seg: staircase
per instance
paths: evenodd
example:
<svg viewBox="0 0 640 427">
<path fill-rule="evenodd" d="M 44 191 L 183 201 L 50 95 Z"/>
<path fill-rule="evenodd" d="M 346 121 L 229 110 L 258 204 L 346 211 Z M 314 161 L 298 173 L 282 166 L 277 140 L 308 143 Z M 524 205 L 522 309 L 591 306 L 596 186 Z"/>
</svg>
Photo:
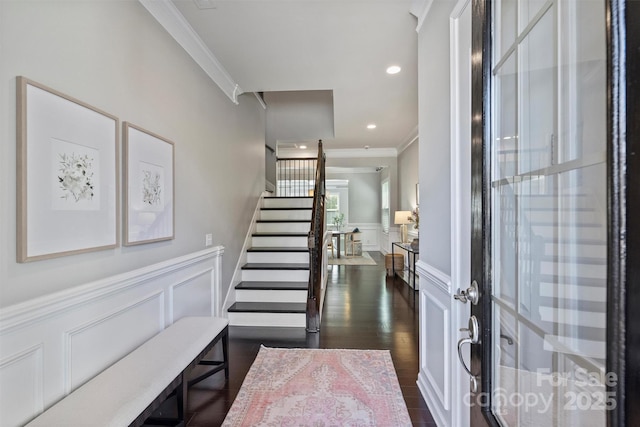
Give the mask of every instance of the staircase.
<svg viewBox="0 0 640 427">
<path fill-rule="evenodd" d="M 246 252 L 247 263 L 241 267 L 241 282 L 235 286 L 235 303 L 228 308 L 229 321 L 231 325 L 246 326 L 306 327 L 306 307 L 309 278 L 309 262 L 308 235 L 310 228 L 313 199 L 309 197 L 265 197 L 251 239 L 251 246 Z"/>
<path fill-rule="evenodd" d="M 606 226 L 593 198 L 581 192 L 579 188 L 564 196 L 530 194 L 519 196 L 506 192 L 503 197 L 501 213 L 505 242 L 513 242 L 513 246 L 506 246 L 499 255 L 505 266 L 512 266 L 500 272 L 507 283 L 519 283 L 519 295 L 512 294 L 514 288 L 506 286 L 501 297 L 514 302 L 519 301 L 519 314 L 533 322 L 530 327 L 538 329 L 538 337 L 534 339 L 534 334 L 520 334 L 521 346 L 531 349 L 521 355 L 521 367 L 533 371 L 550 355 L 550 350 L 563 354 L 593 371 L 604 369 L 606 334 L 606 295 L 607 259 Z M 514 323 L 506 320 L 501 326 L 501 333 L 506 339 L 520 335 L 513 328 Z M 504 341 L 501 346 L 506 360 L 515 361 L 515 348 Z M 540 339 L 544 340 L 544 350 L 540 345 Z"/>
</svg>

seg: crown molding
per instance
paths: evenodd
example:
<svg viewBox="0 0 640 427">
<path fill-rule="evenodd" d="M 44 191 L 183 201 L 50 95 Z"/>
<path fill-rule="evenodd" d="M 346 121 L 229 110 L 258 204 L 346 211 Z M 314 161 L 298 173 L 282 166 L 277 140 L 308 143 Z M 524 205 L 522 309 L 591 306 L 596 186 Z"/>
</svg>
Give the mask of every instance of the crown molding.
<svg viewBox="0 0 640 427">
<path fill-rule="evenodd" d="M 178 43 L 234 103 L 238 105 L 238 96 L 244 92 L 224 68 L 217 58 L 208 48 L 202 40 L 180 12 L 170 0 L 138 0 L 160 24 Z"/>
<path fill-rule="evenodd" d="M 397 151 L 398 151 L 398 155 L 400 154 L 415 142 L 418 140 L 419 136 L 419 129 L 417 124 L 416 126 L 407 136 L 399 147 Z"/>
<path fill-rule="evenodd" d="M 329 158 L 372 158 L 397 157 L 398 153 L 398 150 L 394 148 L 372 148 L 366 149 L 362 148 L 360 149 L 325 149 L 326 157 Z"/>
<path fill-rule="evenodd" d="M 419 33 L 426 18 L 433 4 L 433 0 L 412 0 L 412 3 L 410 9 L 411 14 L 418 18 L 418 23 L 415 31 Z"/>
</svg>

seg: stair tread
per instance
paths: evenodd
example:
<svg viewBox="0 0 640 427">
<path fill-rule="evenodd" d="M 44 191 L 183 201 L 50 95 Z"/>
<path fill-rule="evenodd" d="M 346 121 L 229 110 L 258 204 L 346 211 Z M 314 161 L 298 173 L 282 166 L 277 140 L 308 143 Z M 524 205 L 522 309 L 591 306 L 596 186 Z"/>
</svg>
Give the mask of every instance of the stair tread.
<svg viewBox="0 0 640 427">
<path fill-rule="evenodd" d="M 256 221 L 258 223 L 309 223 L 312 221 L 309 219 L 273 219 L 267 220 L 261 219 Z"/>
<path fill-rule="evenodd" d="M 607 261 L 606 257 L 598 257 L 576 256 L 547 255 L 543 255 L 541 258 L 542 261 L 559 263 L 574 264 L 599 265 L 607 265 Z"/>
<path fill-rule="evenodd" d="M 312 209 L 312 207 L 272 207 L 264 208 L 264 207 L 260 209 L 263 210 L 267 211 L 282 210 L 306 210 L 311 211 Z"/>
<path fill-rule="evenodd" d="M 309 233 L 307 232 L 256 232 L 251 235 L 254 237 L 307 237 Z"/>
<path fill-rule="evenodd" d="M 242 266 L 242 270 L 309 270 L 309 263 L 248 263 Z"/>
<path fill-rule="evenodd" d="M 280 282 L 248 281 L 244 281 L 235 286 L 235 290 L 308 290 L 308 282 Z"/>
<path fill-rule="evenodd" d="M 313 199 L 313 197 L 309 196 L 265 196 L 264 199 Z"/>
<path fill-rule="evenodd" d="M 538 278 L 538 283 L 549 283 L 559 285 L 573 285 L 580 286 L 597 287 L 601 287 L 606 286 L 606 278 L 594 278 L 576 277 L 572 276 L 570 277 L 560 276 L 552 274 L 540 274 Z"/>
<path fill-rule="evenodd" d="M 306 313 L 306 303 L 287 303 L 265 302 L 237 302 L 230 306 L 227 312 L 240 312 L 285 313 Z"/>
<path fill-rule="evenodd" d="M 605 245 L 607 244 L 605 240 L 584 238 L 578 237 L 574 239 L 567 238 L 549 237 L 542 237 L 543 243 L 562 244 L 589 245 Z"/>
<path fill-rule="evenodd" d="M 310 250 L 306 247 L 252 247 L 247 249 L 247 252 L 267 252 L 265 253 L 272 252 L 307 252 Z"/>
</svg>

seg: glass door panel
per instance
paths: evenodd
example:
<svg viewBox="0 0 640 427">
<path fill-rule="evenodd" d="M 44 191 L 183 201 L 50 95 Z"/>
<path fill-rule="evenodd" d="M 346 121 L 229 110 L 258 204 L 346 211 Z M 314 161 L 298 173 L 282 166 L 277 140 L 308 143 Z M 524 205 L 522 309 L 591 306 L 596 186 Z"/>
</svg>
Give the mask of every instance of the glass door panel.
<svg viewBox="0 0 640 427">
<path fill-rule="evenodd" d="M 492 74 L 491 191 L 491 341 L 491 411 L 497 423 L 507 426 L 605 426 L 605 412 L 613 403 L 606 397 L 606 296 L 607 232 L 605 145 L 606 141 L 604 5 L 592 2 L 530 0 L 514 4 L 503 1 L 494 10 L 494 40 L 502 45 L 494 59 Z M 514 14 L 519 24 L 517 35 L 501 34 Z M 515 39 L 510 48 L 504 49 L 505 40 Z"/>
</svg>

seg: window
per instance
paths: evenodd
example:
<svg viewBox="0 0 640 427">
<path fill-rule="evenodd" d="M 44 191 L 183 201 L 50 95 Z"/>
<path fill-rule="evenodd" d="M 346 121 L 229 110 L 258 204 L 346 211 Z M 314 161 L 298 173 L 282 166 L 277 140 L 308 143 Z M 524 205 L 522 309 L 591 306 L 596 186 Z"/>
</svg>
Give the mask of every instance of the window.
<svg viewBox="0 0 640 427">
<path fill-rule="evenodd" d="M 327 192 L 325 197 L 326 215 L 326 223 L 329 225 L 333 225 L 334 218 L 339 214 L 340 202 L 340 197 L 339 193 L 333 193 Z"/>
<path fill-rule="evenodd" d="M 384 178 L 381 184 L 381 216 L 382 230 L 385 234 L 389 232 L 390 220 L 389 185 L 389 178 Z"/>
</svg>

